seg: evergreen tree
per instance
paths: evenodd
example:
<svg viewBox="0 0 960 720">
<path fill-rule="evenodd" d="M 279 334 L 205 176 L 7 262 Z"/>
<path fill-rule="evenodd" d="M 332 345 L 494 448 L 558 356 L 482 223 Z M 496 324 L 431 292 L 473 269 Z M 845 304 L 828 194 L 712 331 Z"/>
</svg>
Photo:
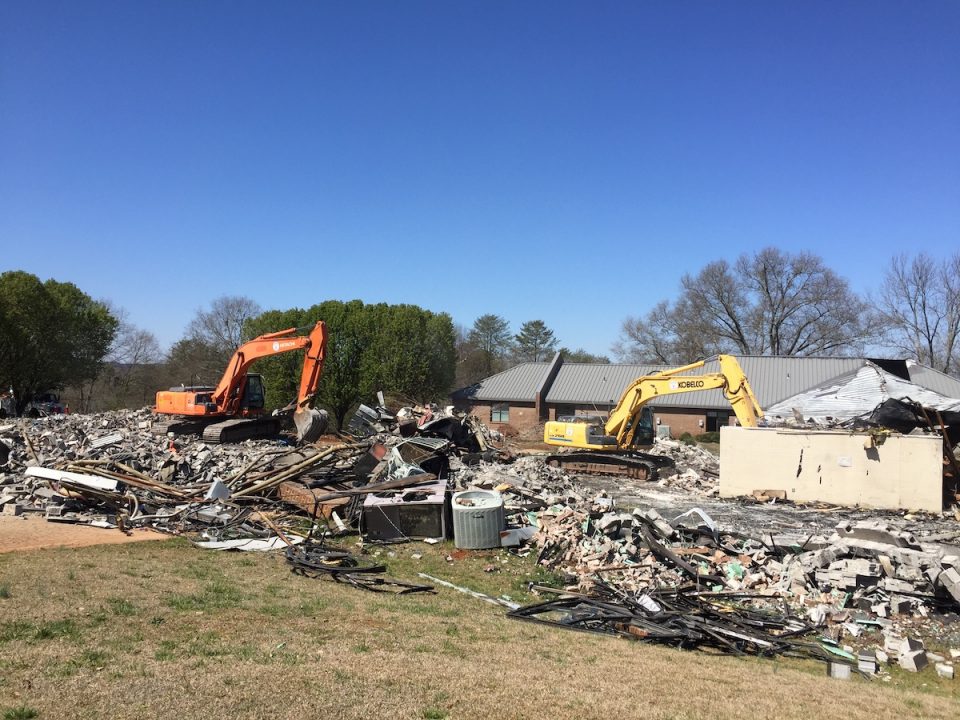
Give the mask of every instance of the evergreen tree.
<svg viewBox="0 0 960 720">
<path fill-rule="evenodd" d="M 531 362 L 535 362 L 547 359 L 555 353 L 558 342 L 554 335 L 553 331 L 548 328 L 542 320 L 531 320 L 522 325 L 520 331 L 515 337 L 516 356 L 518 360 Z"/>
</svg>

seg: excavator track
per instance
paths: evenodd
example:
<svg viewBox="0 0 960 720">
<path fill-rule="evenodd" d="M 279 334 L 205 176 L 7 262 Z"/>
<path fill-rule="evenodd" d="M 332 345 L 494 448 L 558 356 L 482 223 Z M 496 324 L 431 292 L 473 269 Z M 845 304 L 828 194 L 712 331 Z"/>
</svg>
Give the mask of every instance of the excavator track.
<svg viewBox="0 0 960 720">
<path fill-rule="evenodd" d="M 275 438 L 282 428 L 281 418 L 272 416 L 265 417 L 233 419 L 215 423 L 207 426 L 203 431 L 202 437 L 204 442 L 215 444 L 225 444 L 241 442 L 250 439 Z"/>
<path fill-rule="evenodd" d="M 151 428 L 152 433 L 159 435 L 166 435 L 172 432 L 175 436 L 186 435 L 200 435 L 210 424 L 210 420 L 206 419 L 178 418 L 159 422 L 154 422 Z"/>
<path fill-rule="evenodd" d="M 548 465 L 561 468 L 569 472 L 592 474 L 617 475 L 643 481 L 657 480 L 661 468 L 673 466 L 673 460 L 667 457 L 638 452 L 622 453 L 584 451 L 563 453 L 548 455 L 545 459 Z"/>
</svg>

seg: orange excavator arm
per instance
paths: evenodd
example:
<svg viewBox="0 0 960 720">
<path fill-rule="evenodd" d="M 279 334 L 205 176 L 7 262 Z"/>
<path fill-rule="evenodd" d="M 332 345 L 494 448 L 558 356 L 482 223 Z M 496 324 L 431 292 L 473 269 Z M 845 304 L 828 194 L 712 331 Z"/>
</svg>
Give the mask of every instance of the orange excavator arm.
<svg viewBox="0 0 960 720">
<path fill-rule="evenodd" d="M 297 409 L 305 408 L 316 391 L 322 371 L 326 349 L 326 330 L 324 321 L 318 321 L 307 336 L 298 335 L 298 327 L 262 335 L 244 344 L 236 350 L 212 395 L 212 399 L 220 412 L 229 415 L 236 414 L 242 395 L 242 385 L 250 365 L 258 359 L 306 348 L 306 352 L 296 404 Z"/>
</svg>

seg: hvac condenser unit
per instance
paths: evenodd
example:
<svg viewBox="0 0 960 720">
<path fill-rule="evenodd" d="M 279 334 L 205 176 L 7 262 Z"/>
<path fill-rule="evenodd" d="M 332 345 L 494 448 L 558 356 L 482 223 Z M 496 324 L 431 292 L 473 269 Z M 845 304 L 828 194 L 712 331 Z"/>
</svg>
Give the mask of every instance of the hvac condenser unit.
<svg viewBox="0 0 960 720">
<path fill-rule="evenodd" d="M 462 549 L 484 549 L 500 547 L 500 533 L 505 527 L 505 516 L 502 496 L 498 492 L 485 490 L 469 490 L 453 494 L 452 505 L 454 537 L 456 547 Z"/>
</svg>

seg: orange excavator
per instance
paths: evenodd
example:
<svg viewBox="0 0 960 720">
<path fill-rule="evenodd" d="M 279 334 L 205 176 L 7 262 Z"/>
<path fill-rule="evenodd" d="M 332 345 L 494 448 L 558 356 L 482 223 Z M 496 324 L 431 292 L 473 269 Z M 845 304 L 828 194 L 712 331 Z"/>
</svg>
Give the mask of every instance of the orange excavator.
<svg viewBox="0 0 960 720">
<path fill-rule="evenodd" d="M 298 439 L 305 442 L 316 440 L 326 428 L 327 414 L 310 406 L 322 372 L 326 349 L 326 329 L 323 321 L 318 321 L 307 335 L 300 335 L 301 327 L 262 335 L 244 344 L 236 350 L 217 386 L 180 387 L 158 392 L 156 398 L 155 414 L 169 418 L 154 424 L 154 431 L 163 434 L 202 434 L 204 441 L 214 443 L 238 442 L 246 439 L 276 436 L 281 429 L 284 416 L 292 409 Z M 267 415 L 264 406 L 264 389 L 261 375 L 246 372 L 251 364 L 258 359 L 302 349 L 306 349 L 297 398 L 278 414 Z"/>
</svg>

